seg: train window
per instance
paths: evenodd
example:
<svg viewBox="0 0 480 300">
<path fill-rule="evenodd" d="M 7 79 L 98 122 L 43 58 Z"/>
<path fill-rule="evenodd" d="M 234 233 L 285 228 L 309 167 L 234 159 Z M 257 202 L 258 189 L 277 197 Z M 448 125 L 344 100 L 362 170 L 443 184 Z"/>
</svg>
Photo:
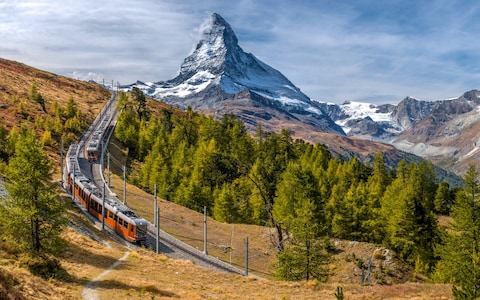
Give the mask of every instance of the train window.
<svg viewBox="0 0 480 300">
<path fill-rule="evenodd" d="M 117 215 L 114 215 L 114 221 L 117 222 Z"/>
<path fill-rule="evenodd" d="M 99 203 L 97 212 L 100 213 L 102 212 L 102 205 L 100 204 Z"/>
<path fill-rule="evenodd" d="M 132 224 L 130 227 L 130 231 L 133 232 L 134 231 L 134 227 Z"/>
<path fill-rule="evenodd" d="M 123 225 L 123 219 L 119 218 L 118 221 L 118 223 L 120 226 Z"/>
<path fill-rule="evenodd" d="M 110 211 L 108 211 L 109 217 L 111 219 L 113 219 L 113 213 Z"/>
<path fill-rule="evenodd" d="M 90 207 L 93 208 L 94 208 L 94 206 L 95 202 L 93 201 L 90 202 Z"/>
<path fill-rule="evenodd" d="M 126 229 L 128 229 L 128 224 L 125 220 L 124 223 L 125 224 L 123 224 Z"/>
</svg>

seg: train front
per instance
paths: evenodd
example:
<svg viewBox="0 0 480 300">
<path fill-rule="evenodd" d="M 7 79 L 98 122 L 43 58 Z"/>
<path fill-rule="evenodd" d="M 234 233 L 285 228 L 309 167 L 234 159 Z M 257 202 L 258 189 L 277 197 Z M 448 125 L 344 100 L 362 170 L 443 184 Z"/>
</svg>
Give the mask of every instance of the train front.
<svg viewBox="0 0 480 300">
<path fill-rule="evenodd" d="M 134 220 L 136 228 L 136 231 L 134 237 L 134 242 L 136 243 L 140 243 L 146 240 L 147 236 L 147 222 L 145 219 L 141 218 L 138 218 Z"/>
</svg>

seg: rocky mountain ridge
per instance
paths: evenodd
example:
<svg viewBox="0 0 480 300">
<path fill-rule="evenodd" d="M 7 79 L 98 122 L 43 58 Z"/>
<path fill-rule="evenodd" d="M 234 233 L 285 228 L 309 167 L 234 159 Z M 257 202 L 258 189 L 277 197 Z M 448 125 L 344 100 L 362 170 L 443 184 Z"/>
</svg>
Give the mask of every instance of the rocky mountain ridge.
<svg viewBox="0 0 480 300">
<path fill-rule="evenodd" d="M 377 105 L 355 102 L 346 102 L 340 105 L 323 103 L 322 107 L 331 118 L 344 129 L 348 136 L 354 136 L 376 141 L 386 142 L 404 151 L 412 153 L 433 161 L 440 165 L 461 175 L 470 164 L 480 157 L 480 113 L 480 90 L 470 90 L 457 98 L 432 101 L 422 101 L 408 96 L 397 105 Z"/>
<path fill-rule="evenodd" d="M 213 14 L 204 30 L 194 51 L 183 62 L 178 76 L 170 80 L 155 82 L 138 82 L 122 88 L 128 90 L 137 86 L 149 96 L 184 109 L 188 107 L 219 118 L 227 113 L 232 113 L 243 120 L 249 130 L 255 131 L 259 124 L 266 131 L 279 132 L 283 127 L 291 131 L 293 137 L 327 144 L 333 152 L 345 157 L 355 155 L 364 161 L 369 161 L 374 153 L 386 150 L 379 142 L 386 143 L 401 149 L 394 155 L 390 155 L 392 162 L 406 156 L 405 151 L 433 160 L 446 168 L 461 174 L 465 166 L 456 167 L 456 163 L 472 153 L 458 149 L 457 144 L 453 147 L 439 138 L 449 132 L 451 137 L 463 135 L 463 131 L 455 133 L 457 127 L 452 122 L 473 112 L 479 101 L 477 91 L 468 92 L 457 99 L 430 101 L 423 101 L 410 97 L 405 98 L 397 105 L 377 105 L 355 102 L 346 102 L 341 105 L 313 101 L 283 75 L 278 71 L 259 60 L 253 54 L 244 52 L 238 44 L 238 40 L 231 26 L 218 14 Z M 361 143 L 349 140 L 347 136 L 360 138 L 366 141 Z M 472 150 L 477 144 L 473 143 L 468 149 Z"/>
<path fill-rule="evenodd" d="M 241 118 L 254 129 L 260 123 L 268 129 L 275 130 L 275 126 L 271 122 L 301 124 L 310 129 L 344 135 L 343 130 L 328 117 L 320 108 L 320 104 L 312 100 L 282 74 L 277 70 L 257 59 L 253 54 L 244 52 L 238 44 L 238 40 L 230 25 L 219 14 L 213 14 L 208 24 L 202 33 L 200 40 L 192 54 L 185 59 L 181 66 L 179 75 L 171 80 L 152 83 L 138 82 L 126 88 L 138 87 L 151 97 L 162 100 L 170 104 L 183 108 L 189 106 L 194 109 L 215 114 L 233 113 Z"/>
</svg>

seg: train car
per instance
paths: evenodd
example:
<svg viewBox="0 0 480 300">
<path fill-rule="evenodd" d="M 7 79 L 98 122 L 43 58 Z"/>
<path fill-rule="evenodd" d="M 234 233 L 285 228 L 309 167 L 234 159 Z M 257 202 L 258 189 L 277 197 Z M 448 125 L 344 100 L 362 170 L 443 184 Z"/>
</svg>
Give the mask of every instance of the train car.
<svg viewBox="0 0 480 300">
<path fill-rule="evenodd" d="M 102 136 L 101 132 L 95 131 L 97 132 L 94 132 L 86 148 L 86 156 L 87 160 L 91 161 L 95 161 L 98 160 Z"/>
<path fill-rule="evenodd" d="M 114 195 L 109 195 L 105 194 L 105 201 L 102 193 L 92 181 L 82 174 L 78 165 L 78 145 L 75 144 L 70 146 L 67 156 L 67 188 L 90 214 L 99 220 L 103 219 L 106 225 L 110 227 L 118 234 L 127 240 L 133 243 L 140 243 L 146 240 L 147 230 L 147 221 L 136 214 L 133 210 L 122 204 L 118 198 Z"/>
<path fill-rule="evenodd" d="M 106 114 L 102 119 L 91 136 L 87 144 L 86 151 L 85 155 L 88 161 L 95 161 L 99 159 L 100 148 L 102 144 L 111 122 L 113 116 L 110 114 Z"/>
</svg>

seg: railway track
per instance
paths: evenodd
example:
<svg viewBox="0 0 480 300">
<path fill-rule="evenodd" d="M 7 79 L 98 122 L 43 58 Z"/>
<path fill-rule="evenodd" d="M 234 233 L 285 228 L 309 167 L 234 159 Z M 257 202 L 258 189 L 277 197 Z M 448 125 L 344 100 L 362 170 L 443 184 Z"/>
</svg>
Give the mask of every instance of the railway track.
<svg viewBox="0 0 480 300">
<path fill-rule="evenodd" d="M 100 189 L 105 186 L 109 193 L 112 193 L 106 184 L 103 174 L 103 166 L 102 162 L 106 147 L 114 128 L 116 120 L 116 93 L 114 92 L 112 96 L 90 127 L 85 133 L 79 143 L 78 162 L 81 171 Z M 212 269 L 231 273 L 244 274 L 245 272 L 233 266 L 214 257 L 208 256 L 201 251 L 179 240 L 160 229 L 159 252 L 164 254 L 168 257 L 193 261 L 195 264 Z M 105 141 L 101 148 L 100 159 L 95 162 L 89 162 L 85 156 L 85 149 L 87 142 L 103 118 L 104 114 L 113 114 L 113 119 L 111 125 L 105 130 L 108 130 Z M 102 226 L 102 220 L 97 219 L 88 213 L 87 209 L 77 200 L 75 200 L 77 208 L 82 211 L 99 230 L 102 230 L 110 236 L 115 241 L 131 249 L 138 249 L 140 246 L 128 242 L 107 226 Z M 152 248 L 156 252 L 156 236 L 157 228 L 150 223 L 147 223 L 147 239 L 142 247 Z"/>
</svg>

